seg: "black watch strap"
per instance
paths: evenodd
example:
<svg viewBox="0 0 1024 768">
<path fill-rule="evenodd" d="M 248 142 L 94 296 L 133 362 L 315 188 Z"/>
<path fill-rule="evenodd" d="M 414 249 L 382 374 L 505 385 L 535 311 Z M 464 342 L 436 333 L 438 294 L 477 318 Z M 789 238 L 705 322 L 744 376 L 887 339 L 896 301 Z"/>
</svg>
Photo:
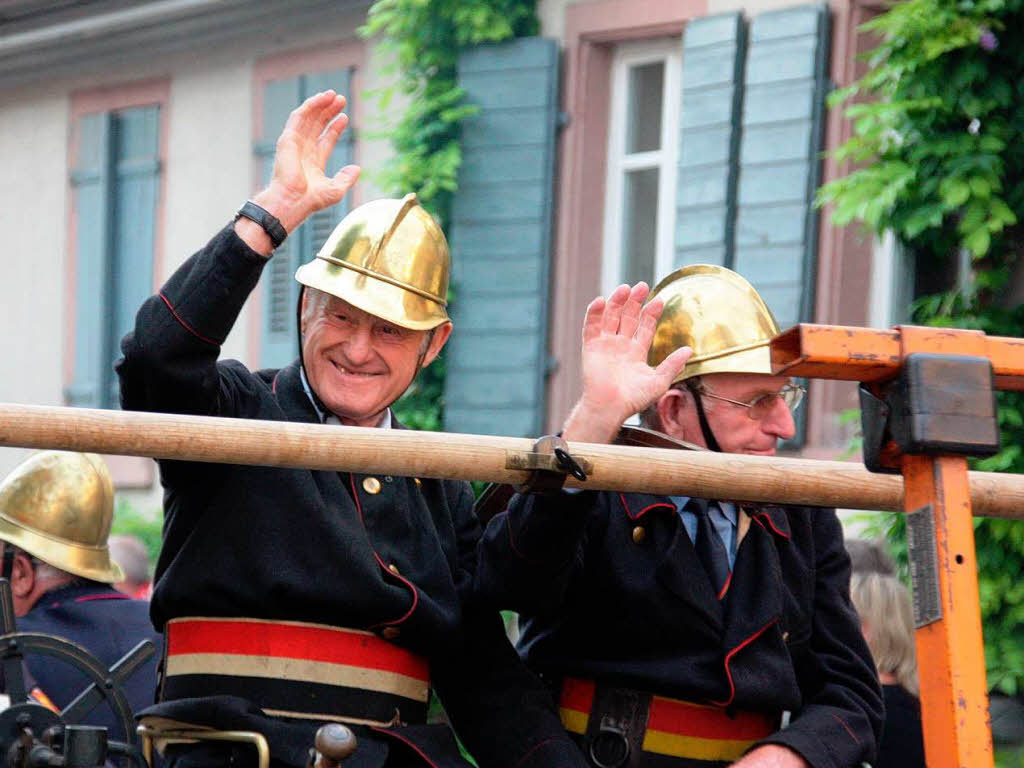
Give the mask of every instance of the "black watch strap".
<svg viewBox="0 0 1024 768">
<path fill-rule="evenodd" d="M 274 247 L 277 248 L 286 238 L 288 233 L 277 218 L 260 206 L 249 199 L 238 209 L 235 218 L 243 217 L 251 220 L 260 225 L 268 235 Z"/>
</svg>

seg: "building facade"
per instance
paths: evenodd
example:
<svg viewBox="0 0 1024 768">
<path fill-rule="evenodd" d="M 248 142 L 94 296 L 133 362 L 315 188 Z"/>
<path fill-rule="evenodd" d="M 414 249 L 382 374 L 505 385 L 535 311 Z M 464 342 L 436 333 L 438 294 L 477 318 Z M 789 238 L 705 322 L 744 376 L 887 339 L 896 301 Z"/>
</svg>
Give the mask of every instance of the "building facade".
<svg viewBox="0 0 1024 768">
<path fill-rule="evenodd" d="M 867 45 L 856 27 L 880 9 L 858 0 L 798 4 L 792 0 L 539 0 L 540 36 L 468 51 L 460 57 L 460 82 L 481 111 L 464 126 L 464 162 L 451 222 L 455 332 L 449 350 L 445 428 L 457 431 L 531 436 L 558 427 L 578 393 L 579 326 L 588 300 L 622 280 L 656 280 L 679 266 L 702 261 L 730 266 L 750 278 L 786 326 L 801 322 L 887 326 L 898 319 L 908 281 L 896 253 L 850 229 L 836 230 L 812 203 L 815 186 L 840 172 L 822 153 L 842 142 L 850 127 L 824 106 L 827 92 L 852 80 Z M 293 269 L 311 256 L 348 207 L 382 195 L 373 176 L 390 154 L 386 124 L 395 116 L 379 109 L 372 93 L 389 82 L 385 59 L 357 33 L 367 14 L 368 0 L 296 0 L 284 14 L 276 2 L 240 0 L 62 3 L 12 0 L 0 6 L 0 156 L 5 159 L 0 198 L 8 237 L 0 297 L 8 318 L 0 402 L 116 407 L 116 381 L 110 368 L 136 308 L 266 180 L 275 139 L 289 111 L 308 94 L 330 87 L 349 95 L 352 126 L 330 163 L 361 163 L 365 176 L 343 206 L 313 218 L 277 253 L 225 345 L 224 353 L 254 367 L 280 366 L 295 357 Z M 835 457 L 849 439 L 837 415 L 855 404 L 853 385 L 813 382 L 795 452 Z M 159 506 L 159 484 L 151 460 L 125 457 L 110 459 L 120 491 L 140 504 Z M 27 452 L 0 448 L 0 472 L 6 473 Z"/>
</svg>

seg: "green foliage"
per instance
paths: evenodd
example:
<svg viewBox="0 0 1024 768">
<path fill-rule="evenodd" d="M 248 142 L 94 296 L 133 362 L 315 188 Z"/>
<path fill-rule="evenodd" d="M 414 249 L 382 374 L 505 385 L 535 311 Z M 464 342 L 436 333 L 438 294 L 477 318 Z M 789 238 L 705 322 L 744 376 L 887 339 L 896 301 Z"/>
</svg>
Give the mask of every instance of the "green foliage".
<svg viewBox="0 0 1024 768">
<path fill-rule="evenodd" d="M 1024 306 L 1011 306 L 1007 299 L 1008 281 L 1024 241 L 1024 143 L 1024 0 L 905 0 L 864 26 L 882 39 L 870 56 L 870 70 L 860 82 L 832 96 L 832 106 L 860 97 L 845 112 L 853 120 L 854 136 L 835 155 L 853 165 L 853 171 L 819 190 L 818 203 L 834 205 L 833 219 L 841 225 L 858 220 L 877 233 L 892 231 L 902 246 L 916 257 L 920 270 L 963 251 L 971 255 L 971 279 L 951 290 L 919 298 L 912 307 L 914 323 L 979 329 L 993 335 L 1024 336 Z M 1011 695 L 1024 692 L 1024 535 L 1024 520 L 975 519 L 975 532 L 989 686 Z M 1024 394 L 1001 392 L 997 401 L 1002 450 L 994 457 L 972 463 L 976 469 L 1024 473 Z M 896 559 L 906 565 L 903 516 L 895 515 L 875 525 L 892 543 Z"/>
<path fill-rule="evenodd" d="M 477 111 L 463 100 L 464 95 L 457 82 L 457 59 L 460 52 L 473 45 L 535 34 L 537 29 L 534 3 L 523 0 L 377 0 L 369 10 L 367 22 L 361 31 L 364 36 L 378 38 L 381 49 L 393 56 L 398 75 L 396 88 L 409 98 L 409 107 L 389 133 L 397 155 L 382 174 L 383 185 L 398 192 L 416 191 L 423 203 L 443 224 L 447 222 L 462 156 L 459 141 L 460 122 Z M 380 107 L 385 111 L 394 95 L 394 87 L 378 93 Z"/>
<path fill-rule="evenodd" d="M 379 174 L 381 185 L 397 195 L 415 191 L 423 204 L 447 228 L 461 160 L 460 127 L 464 119 L 477 113 L 477 108 L 464 102 L 464 94 L 457 84 L 457 59 L 460 52 L 474 45 L 536 34 L 535 0 L 377 0 L 369 9 L 367 22 L 360 34 L 378 39 L 381 51 L 393 57 L 393 72 L 398 73 L 396 86 L 377 92 L 380 111 L 386 113 L 397 88 L 408 100 L 408 107 L 396 124 L 387 128 L 396 156 Z M 394 407 L 401 421 L 417 429 L 441 429 L 445 365 L 443 355 L 419 375 L 415 384 Z"/>
<path fill-rule="evenodd" d="M 393 410 L 398 419 L 404 426 L 418 430 L 440 431 L 442 427 L 442 414 L 446 361 L 443 352 L 431 365 L 421 370 L 413 383 L 405 393 L 393 406 Z"/>
<path fill-rule="evenodd" d="M 1017 244 L 1020 232 L 1016 225 L 1024 207 L 1024 189 L 1013 183 L 1024 169 L 1024 153 L 1018 141 L 1024 118 L 1021 82 L 1024 69 L 1024 26 L 1020 24 L 1021 0 L 906 0 L 863 27 L 884 38 L 870 56 L 871 69 L 861 81 L 832 95 L 832 105 L 862 97 L 845 111 L 853 121 L 854 137 L 836 152 L 837 158 L 860 164 L 852 173 L 821 188 L 818 203 L 835 203 L 834 220 L 841 225 L 858 219 L 879 233 L 890 229 L 904 242 L 923 238 L 933 245 L 965 247 L 976 259 Z"/>
<path fill-rule="evenodd" d="M 159 512 L 148 514 L 139 511 L 129 502 L 123 498 L 118 499 L 111 531 L 112 535 L 133 535 L 138 537 L 146 547 L 151 563 L 155 563 L 160 551 L 162 540 L 162 517 Z"/>
</svg>

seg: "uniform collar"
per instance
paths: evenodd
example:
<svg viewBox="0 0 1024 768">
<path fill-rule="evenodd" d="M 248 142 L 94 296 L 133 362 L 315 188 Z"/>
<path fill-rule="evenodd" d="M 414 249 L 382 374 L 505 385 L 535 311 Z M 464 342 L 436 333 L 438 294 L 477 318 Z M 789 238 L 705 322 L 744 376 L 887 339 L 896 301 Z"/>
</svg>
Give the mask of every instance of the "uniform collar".
<svg viewBox="0 0 1024 768">
<path fill-rule="evenodd" d="M 118 591 L 108 584 L 84 580 L 77 580 L 56 588 L 47 592 L 41 596 L 34 606 L 53 607 L 62 603 L 77 602 L 86 602 L 91 600 L 120 599 L 128 600 L 130 597 Z"/>
</svg>

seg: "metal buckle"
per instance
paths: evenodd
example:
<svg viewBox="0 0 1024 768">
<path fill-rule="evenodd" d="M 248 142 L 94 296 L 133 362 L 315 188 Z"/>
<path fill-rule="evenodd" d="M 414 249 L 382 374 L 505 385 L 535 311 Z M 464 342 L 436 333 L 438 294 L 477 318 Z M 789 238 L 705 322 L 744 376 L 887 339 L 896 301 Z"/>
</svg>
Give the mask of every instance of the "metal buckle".
<svg viewBox="0 0 1024 768">
<path fill-rule="evenodd" d="M 531 452 L 510 451 L 506 453 L 506 468 L 531 472 L 526 482 L 517 489 L 520 493 L 547 493 L 560 490 L 563 486 L 567 476 L 571 475 L 580 482 L 585 482 L 593 467 L 589 460 L 571 455 L 567 443 L 559 435 L 549 435 L 541 438 L 536 441 Z"/>
</svg>

